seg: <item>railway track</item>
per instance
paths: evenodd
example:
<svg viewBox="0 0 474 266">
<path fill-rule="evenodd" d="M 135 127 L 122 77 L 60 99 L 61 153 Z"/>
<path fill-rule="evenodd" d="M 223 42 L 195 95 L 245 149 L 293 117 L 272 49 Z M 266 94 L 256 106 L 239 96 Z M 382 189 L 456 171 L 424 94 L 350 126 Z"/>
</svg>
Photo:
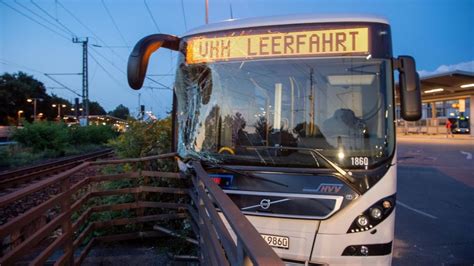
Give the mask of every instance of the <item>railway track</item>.
<svg viewBox="0 0 474 266">
<path fill-rule="evenodd" d="M 22 168 L 10 171 L 0 172 L 0 197 L 11 192 L 16 190 L 20 187 L 27 185 L 31 183 L 74 167 L 85 161 L 94 160 L 100 158 L 109 157 L 113 153 L 112 149 L 105 149 L 81 155 L 73 156 L 34 166 Z"/>
</svg>

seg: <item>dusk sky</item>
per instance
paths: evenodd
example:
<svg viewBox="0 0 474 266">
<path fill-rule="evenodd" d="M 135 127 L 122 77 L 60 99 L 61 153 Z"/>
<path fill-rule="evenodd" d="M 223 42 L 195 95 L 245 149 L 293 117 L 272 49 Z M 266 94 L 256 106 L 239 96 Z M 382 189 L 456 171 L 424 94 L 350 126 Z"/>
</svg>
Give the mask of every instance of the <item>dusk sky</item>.
<svg viewBox="0 0 474 266">
<path fill-rule="evenodd" d="M 108 112 L 121 103 L 136 113 L 138 106 L 138 94 L 141 93 L 141 103 L 162 118 L 171 108 L 171 91 L 164 89 L 143 89 L 137 92 L 130 89 L 126 80 L 126 61 L 133 46 L 141 37 L 159 32 L 182 36 L 187 30 L 204 24 L 204 0 L 135 0 L 85 0 L 81 1 L 59 0 L 0 0 L 0 73 L 23 71 L 42 81 L 50 92 L 70 100 L 76 96 L 68 90 L 58 89 L 59 85 L 46 77 L 43 73 L 78 73 L 82 71 L 82 46 L 71 42 L 72 36 L 90 37 L 90 43 L 101 47 L 90 46 L 89 65 L 89 93 L 91 101 L 98 101 Z M 230 19 L 230 4 L 235 18 L 242 18 L 301 13 L 329 14 L 342 13 L 374 14 L 388 19 L 392 28 L 394 55 L 411 55 L 415 57 L 418 69 L 422 75 L 457 69 L 474 72 L 474 0 L 419 1 L 411 0 L 383 1 L 300 0 L 285 1 L 277 0 L 268 1 L 246 0 L 209 0 L 210 23 Z M 151 77 L 166 86 L 172 87 L 175 68 L 176 54 L 164 49 L 153 55 L 148 73 L 156 76 Z M 81 76 L 63 76 L 53 77 L 77 92 L 81 93 Z M 163 86 L 147 81 L 146 86 L 161 87 Z"/>
</svg>

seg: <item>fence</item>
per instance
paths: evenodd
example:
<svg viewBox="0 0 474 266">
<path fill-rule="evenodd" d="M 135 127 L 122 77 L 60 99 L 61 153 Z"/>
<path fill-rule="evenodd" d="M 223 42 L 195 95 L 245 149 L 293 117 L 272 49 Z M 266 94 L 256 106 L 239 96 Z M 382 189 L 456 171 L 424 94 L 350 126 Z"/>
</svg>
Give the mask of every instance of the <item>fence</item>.
<svg viewBox="0 0 474 266">
<path fill-rule="evenodd" d="M 41 265 L 50 260 L 53 254 L 60 254 L 55 265 L 80 265 L 96 243 L 169 235 L 176 236 L 199 245 L 199 259 L 203 265 L 241 265 L 249 262 L 258 265 L 282 265 L 281 261 L 227 195 L 209 178 L 199 162 L 193 162 L 194 172 L 186 175 L 179 172 L 169 172 L 170 166 L 165 161 L 172 161 L 177 154 L 165 154 L 137 159 L 113 160 L 90 162 L 85 162 L 71 169 L 43 180 L 14 192 L 0 197 L 0 208 L 3 208 L 37 192 L 52 186 L 60 186 L 60 192 L 0 226 L 0 239 L 4 245 L 0 259 L 0 265 L 11 265 L 22 261 L 34 265 Z M 168 228 L 156 225 L 157 222 L 170 220 L 180 220 L 190 223 L 197 239 L 180 235 Z M 94 167 L 115 166 L 130 170 L 111 174 L 89 175 L 73 184 L 71 175 Z M 134 225 L 135 231 L 109 235 L 95 236 L 95 231 L 123 225 Z M 130 216 L 104 220 L 92 218 L 98 214 L 111 211 L 126 211 Z M 124 197 L 127 201 L 105 205 L 100 199 L 107 196 Z M 26 234 L 25 229 L 37 220 L 44 220 L 32 233 Z M 108 187 L 103 185 L 110 181 L 124 181 L 128 186 Z M 235 241 L 231 236 L 231 231 L 224 226 L 223 219 L 227 219 L 235 236 Z M 47 216 L 46 214 L 56 209 L 55 215 Z"/>
<path fill-rule="evenodd" d="M 411 122 L 402 120 L 398 120 L 396 126 L 397 124 L 397 133 L 400 134 L 446 134 L 446 127 L 445 129 L 446 119 L 444 118 L 438 118 L 436 119 L 422 119 L 415 122 Z"/>
</svg>

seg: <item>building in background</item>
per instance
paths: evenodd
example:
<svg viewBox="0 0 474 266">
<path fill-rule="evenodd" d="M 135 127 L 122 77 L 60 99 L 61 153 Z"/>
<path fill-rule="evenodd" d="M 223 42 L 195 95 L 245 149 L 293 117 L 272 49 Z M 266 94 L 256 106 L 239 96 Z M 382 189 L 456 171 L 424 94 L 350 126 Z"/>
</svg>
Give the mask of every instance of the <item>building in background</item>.
<svg viewBox="0 0 474 266">
<path fill-rule="evenodd" d="M 118 118 L 113 116 L 107 115 L 89 115 L 88 118 L 88 124 L 91 125 L 110 125 L 115 129 L 120 132 L 122 132 L 126 130 L 127 124 L 126 120 Z M 64 116 L 63 118 L 65 123 L 69 125 L 79 124 L 79 122 L 75 116 Z"/>
<path fill-rule="evenodd" d="M 448 119 L 454 124 L 453 133 L 464 133 L 474 136 L 474 132 L 473 123 L 470 122 L 474 114 L 474 110 L 473 106 L 474 100 L 474 72 L 453 71 L 424 77 L 421 78 L 422 104 L 422 119 L 416 122 L 407 122 L 400 119 L 400 112 L 399 105 L 397 105 L 397 133 L 446 134 L 446 123 Z M 397 95 L 397 104 L 400 103 Z"/>
</svg>

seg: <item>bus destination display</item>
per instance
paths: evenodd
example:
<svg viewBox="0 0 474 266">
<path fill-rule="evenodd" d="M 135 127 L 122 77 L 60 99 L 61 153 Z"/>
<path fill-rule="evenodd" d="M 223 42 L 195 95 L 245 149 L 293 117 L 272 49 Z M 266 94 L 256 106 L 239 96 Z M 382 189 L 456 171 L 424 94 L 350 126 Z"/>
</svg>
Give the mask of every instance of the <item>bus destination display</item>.
<svg viewBox="0 0 474 266">
<path fill-rule="evenodd" d="M 222 61 L 241 60 L 246 60 L 276 57 L 300 57 L 319 56 L 342 55 L 361 55 L 368 54 L 369 50 L 369 29 L 365 27 L 363 28 L 335 29 L 325 30 L 302 31 L 279 33 L 271 32 L 263 34 L 238 35 L 234 32 L 228 36 L 222 37 L 212 37 L 200 36 L 190 38 L 187 43 L 186 58 L 186 63 L 191 64 Z"/>
</svg>

